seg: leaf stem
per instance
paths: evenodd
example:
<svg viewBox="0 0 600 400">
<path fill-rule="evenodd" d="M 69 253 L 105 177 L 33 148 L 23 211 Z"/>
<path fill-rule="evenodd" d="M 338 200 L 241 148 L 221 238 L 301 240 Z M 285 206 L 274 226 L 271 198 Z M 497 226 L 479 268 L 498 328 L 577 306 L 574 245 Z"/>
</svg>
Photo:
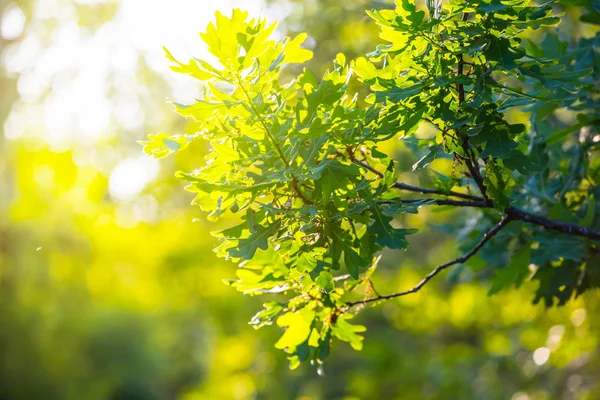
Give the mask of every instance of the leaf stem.
<svg viewBox="0 0 600 400">
<path fill-rule="evenodd" d="M 283 152 L 273 136 L 272 135 L 269 129 L 264 121 L 261 117 L 252 101 L 251 97 L 244 87 L 240 77 L 236 75 L 237 81 L 238 79 L 239 86 L 242 90 L 255 115 L 259 120 L 264 129 L 267 136 L 269 140 L 278 154 L 281 160 L 287 168 L 290 165 Z"/>
<path fill-rule="evenodd" d="M 286 167 L 290 167 L 290 164 L 279 145 L 276 141 L 265 122 L 261 117 L 253 103 L 251 98 L 248 93 L 244 87 L 240 77 L 236 76 L 240 87 L 244 93 L 244 94 L 254 113 L 259 120 L 265 131 L 267 137 L 272 144 L 274 148 L 278 154 L 281 160 Z M 297 179 L 293 174 L 291 184 L 294 191 L 305 203 L 310 205 L 314 204 L 299 188 Z"/>
</svg>

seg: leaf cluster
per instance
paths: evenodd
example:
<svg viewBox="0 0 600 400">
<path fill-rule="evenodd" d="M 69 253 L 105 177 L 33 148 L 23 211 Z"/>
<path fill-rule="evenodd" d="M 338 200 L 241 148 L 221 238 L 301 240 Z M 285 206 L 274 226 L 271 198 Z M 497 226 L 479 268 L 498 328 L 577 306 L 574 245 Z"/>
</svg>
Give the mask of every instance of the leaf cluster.
<svg viewBox="0 0 600 400">
<path fill-rule="evenodd" d="M 383 249 L 405 250 L 415 229 L 400 223 L 402 214 L 415 213 L 423 206 L 449 205 L 477 208 L 476 220 L 460 245 L 466 248 L 515 206 L 590 228 L 600 228 L 597 143 L 598 97 L 594 84 L 598 74 L 598 56 L 593 50 L 600 38 L 584 39 L 570 50 L 551 32 L 540 44 L 524 39 L 528 32 L 558 25 L 560 17 L 552 14 L 552 3 L 532 7 L 524 0 L 455 0 L 441 7 L 439 2 L 422 11 L 409 0 L 398 0 L 395 9 L 367 12 L 380 27 L 382 43 L 370 54 L 350 62 L 340 53 L 320 80 L 307 70 L 290 80 L 281 75 L 286 65 L 304 63 L 313 53 L 301 46 L 307 35 L 276 41 L 270 38 L 276 27 L 236 9 L 230 18 L 219 13 L 201 36 L 218 63 L 194 59 L 182 64 L 166 51 L 174 70 L 201 80 L 202 94 L 196 102 L 189 105 L 173 103 L 177 112 L 190 120 L 194 133 L 181 135 L 153 134 L 143 143 L 146 152 L 158 159 L 185 148 L 191 141 L 206 140 L 212 148 L 198 170 L 177 173 L 195 195 L 194 202 L 212 218 L 238 219 L 235 226 L 213 233 L 222 240 L 215 252 L 239 264 L 237 278 L 228 284 L 248 295 L 280 294 L 253 317 L 251 324 L 257 328 L 275 323 L 286 330 L 275 346 L 287 352 L 293 369 L 306 359 L 318 364 L 328 355 L 333 337 L 349 343 L 354 349 L 361 349 L 363 326 L 352 324 L 348 298 L 362 286 L 368 285 Z M 478 272 L 491 279 L 492 292 L 521 283 L 530 276 L 529 264 L 537 266 L 532 276 L 541 282 L 535 299 L 553 305 L 600 284 L 597 267 L 598 242 L 519 222 L 501 231 L 480 253 L 487 266 Z M 451 178 L 435 172 L 436 189 L 417 188 L 397 182 L 397 162 L 381 150 L 381 143 L 392 138 L 402 139 L 418 160 L 412 170 L 427 169 L 436 158 L 452 158 L 458 171 Z M 573 114 L 578 122 L 557 130 L 552 120 L 561 109 Z M 356 79 L 371 89 L 364 99 L 348 91 L 349 80 Z M 412 134 L 426 123 L 438 132 L 434 138 L 416 140 Z M 523 110 L 531 117 L 527 124 L 510 122 L 510 111 Z M 435 198 L 406 198 L 401 191 L 431 193 Z"/>
</svg>

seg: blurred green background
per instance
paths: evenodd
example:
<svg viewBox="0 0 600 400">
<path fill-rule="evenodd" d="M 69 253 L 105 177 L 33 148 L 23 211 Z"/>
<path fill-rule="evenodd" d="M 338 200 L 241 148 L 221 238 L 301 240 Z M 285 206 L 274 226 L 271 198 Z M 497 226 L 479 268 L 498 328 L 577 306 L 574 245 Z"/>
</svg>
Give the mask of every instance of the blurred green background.
<svg viewBox="0 0 600 400">
<path fill-rule="evenodd" d="M 176 57 L 207 57 L 198 36 L 218 8 L 225 12 L 236 6 L 281 22 L 277 35 L 307 30 L 315 56 L 308 67 L 321 74 L 338 51 L 346 53 L 350 59 L 373 49 L 378 39 L 377 27 L 370 23 L 363 9 L 391 6 L 381 1 L 296 0 L 292 1 L 125 0 L 119 1 L 74 0 L 0 1 L 0 400 L 43 399 L 472 399 L 600 399 L 600 326 L 598 293 L 590 293 L 559 309 L 545 310 L 542 305 L 531 305 L 531 285 L 487 298 L 487 288 L 478 283 L 467 270 L 451 272 L 417 294 L 359 313 L 358 321 L 368 326 L 363 352 L 354 352 L 347 344 L 337 343 L 325 365 L 318 369 L 307 365 L 290 372 L 285 355 L 272 347 L 281 331 L 273 327 L 255 331 L 246 323 L 265 299 L 244 297 L 221 282 L 235 275 L 235 266 L 215 257 L 211 249 L 217 242 L 208 232 L 218 228 L 189 204 L 192 197 L 174 177 L 175 170 L 197 168 L 205 151 L 201 144 L 160 164 L 144 156 L 138 143 L 147 133 L 185 131 L 185 122 L 173 113 L 165 98 L 188 102 L 200 91 L 193 79 L 170 72 L 160 46 L 166 45 Z M 458 254 L 453 235 L 437 228 L 452 219 L 452 213 L 427 211 L 414 218 L 424 231 L 413 238 L 409 253 L 384 255 L 375 285 L 381 293 L 411 287 L 432 265 Z M 568 10 L 568 18 L 558 31 L 566 41 L 594 33 L 594 26 L 575 22 L 580 10 L 565 3 L 556 7 Z M 401 164 L 413 165 L 398 140 L 391 142 Z M 440 160 L 439 170 L 451 168 Z"/>
</svg>

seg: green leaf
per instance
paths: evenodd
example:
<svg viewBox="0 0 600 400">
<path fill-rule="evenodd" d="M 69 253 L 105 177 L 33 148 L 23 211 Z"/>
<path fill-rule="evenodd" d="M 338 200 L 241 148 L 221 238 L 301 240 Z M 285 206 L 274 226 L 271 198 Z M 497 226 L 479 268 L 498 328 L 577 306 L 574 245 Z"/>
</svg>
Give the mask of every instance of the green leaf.
<svg viewBox="0 0 600 400">
<path fill-rule="evenodd" d="M 366 327 L 359 325 L 355 325 L 348 322 L 353 316 L 351 315 L 345 314 L 338 317 L 338 318 L 335 324 L 332 328 L 332 332 L 334 336 L 343 341 L 347 342 L 351 345 L 353 349 L 358 350 L 362 350 L 362 344 L 364 337 L 357 334 L 357 333 L 366 331 Z"/>
<path fill-rule="evenodd" d="M 244 222 L 240 224 L 233 227 L 222 230 L 221 231 L 211 232 L 212 235 L 216 237 L 231 238 L 241 238 L 248 229 L 248 224 L 245 220 Z"/>
<path fill-rule="evenodd" d="M 280 303 L 274 302 L 270 302 L 263 304 L 264 309 L 255 314 L 252 318 L 249 324 L 253 326 L 256 329 L 272 324 L 275 318 L 279 316 L 284 308 Z"/>
<path fill-rule="evenodd" d="M 227 283 L 239 291 L 248 294 L 278 293 L 285 290 L 286 280 L 282 277 L 275 277 L 269 269 L 263 269 L 260 274 L 248 269 L 240 268 L 236 272 L 238 280 Z"/>
<path fill-rule="evenodd" d="M 538 243 L 537 247 L 531 249 L 531 263 L 540 266 L 563 259 L 575 261 L 583 261 L 585 254 L 585 245 L 581 238 L 552 232 L 535 235 L 535 239 Z"/>
<path fill-rule="evenodd" d="M 344 250 L 344 262 L 346 266 L 347 270 L 351 277 L 355 280 L 359 278 L 359 269 L 369 266 L 371 260 L 364 259 L 355 251 L 349 246 L 345 246 L 343 252 Z"/>
<path fill-rule="evenodd" d="M 337 189 L 346 189 L 351 182 L 351 180 L 360 175 L 360 170 L 358 166 L 354 164 L 344 164 L 337 160 L 325 160 L 312 170 L 312 171 L 316 179 L 320 178 L 321 189 L 323 204 L 327 204 L 330 200 L 333 192 Z"/>
<path fill-rule="evenodd" d="M 513 285 L 518 289 L 525 279 L 532 272 L 529 270 L 530 258 L 529 249 L 525 246 L 523 249 L 513 256 L 512 256 L 510 264 L 497 271 L 495 276 L 491 279 L 492 285 L 489 290 L 488 295 L 492 295 L 497 293 L 500 291 Z"/>
<path fill-rule="evenodd" d="M 139 143 L 143 145 L 143 149 L 145 153 L 157 159 L 163 158 L 175 152 L 183 149 L 188 145 L 189 141 L 185 136 L 178 135 L 172 136 L 165 133 L 160 133 L 156 134 L 150 134 L 147 141 L 140 141 Z"/>
<path fill-rule="evenodd" d="M 506 167 L 512 170 L 516 170 L 525 175 L 531 175 L 539 172 L 543 170 L 542 166 L 535 163 L 531 158 L 524 154 L 519 150 L 513 149 L 510 154 L 510 157 L 504 160 L 503 162 Z"/>
<path fill-rule="evenodd" d="M 306 109 L 306 116 L 302 122 L 302 126 L 305 127 L 311 123 L 316 114 L 317 109 L 321 106 L 331 106 L 335 102 L 340 99 L 344 92 L 344 83 L 336 82 L 330 79 L 323 79 L 316 90 L 313 91 L 306 96 L 306 100 L 307 104 Z"/>
<path fill-rule="evenodd" d="M 310 334 L 313 321 L 315 317 L 315 312 L 305 308 L 298 312 L 289 312 L 280 316 L 277 320 L 277 324 L 282 327 L 287 327 L 285 332 L 275 345 L 277 349 L 294 348 L 307 340 Z"/>
<path fill-rule="evenodd" d="M 332 276 L 330 272 L 326 271 L 322 271 L 319 275 L 315 281 L 316 285 L 323 290 L 328 293 L 334 290 L 335 288 L 335 283 Z"/>
<path fill-rule="evenodd" d="M 413 171 L 424 168 L 437 158 L 437 155 L 443 150 L 443 146 L 439 144 L 435 144 L 429 148 L 429 152 L 416 162 L 412 167 Z"/>
<path fill-rule="evenodd" d="M 163 47 L 166 57 L 172 62 L 176 64 L 176 65 L 170 67 L 171 70 L 181 73 L 190 75 L 197 79 L 202 81 L 206 81 L 214 79 L 219 77 L 218 71 L 212 69 L 208 71 L 204 70 L 198 66 L 197 61 L 193 59 L 189 61 L 188 65 L 178 62 L 172 55 L 165 47 Z"/>
<path fill-rule="evenodd" d="M 548 264 L 544 265 L 537 269 L 532 279 L 539 280 L 539 286 L 534 299 L 534 304 L 543 299 L 547 307 L 554 305 L 554 299 L 557 299 L 559 305 L 563 305 L 575 295 L 580 294 L 580 281 L 582 274 L 581 264 L 571 261 L 564 261 L 561 265 L 553 266 Z"/>
<path fill-rule="evenodd" d="M 511 150 L 517 147 L 517 143 L 510 138 L 507 130 L 492 127 L 485 129 L 476 136 L 472 138 L 471 143 L 476 145 L 485 144 L 485 148 L 481 155 L 483 157 L 491 156 L 503 159 L 509 158 L 511 154 Z"/>
<path fill-rule="evenodd" d="M 292 40 L 286 44 L 284 48 L 285 56 L 283 62 L 286 63 L 303 63 L 311 59 L 312 59 L 313 53 L 311 50 L 305 49 L 300 47 L 307 37 L 307 33 L 301 33 Z"/>
<path fill-rule="evenodd" d="M 486 176 L 484 180 L 484 184 L 487 188 L 488 195 L 494 202 L 494 206 L 499 209 L 503 210 L 511 205 L 505 193 L 505 189 L 507 188 L 507 182 L 500 169 L 494 162 L 492 159 L 486 165 Z"/>
<path fill-rule="evenodd" d="M 511 6 L 501 3 L 501 1 L 499 0 L 492 0 L 489 2 L 482 2 L 477 8 L 477 10 L 482 12 L 486 14 L 504 10 Z"/>
<path fill-rule="evenodd" d="M 554 17 L 545 18 L 528 21 L 519 22 L 515 22 L 513 25 L 521 29 L 529 28 L 532 29 L 538 29 L 544 26 L 552 26 L 557 25 L 561 22 L 560 18 Z"/>
<path fill-rule="evenodd" d="M 406 240 L 406 236 L 417 232 L 417 229 L 400 229 L 392 227 L 390 223 L 394 218 L 384 215 L 378 207 L 373 207 L 371 210 L 371 214 L 373 218 L 373 222 L 368 226 L 368 234 L 375 235 L 377 236 L 376 244 L 382 247 L 386 247 L 392 249 L 406 249 L 408 246 L 408 241 Z"/>
<path fill-rule="evenodd" d="M 501 37 L 500 38 L 490 35 L 489 37 L 490 41 L 490 45 L 483 53 L 487 60 L 496 63 L 502 68 L 508 70 L 517 68 L 516 60 L 523 57 L 524 53 L 520 50 L 514 49 L 508 39 Z"/>
<path fill-rule="evenodd" d="M 417 95 L 422 92 L 423 88 L 422 84 L 419 83 L 408 87 L 399 87 L 395 86 L 387 91 L 376 92 L 375 97 L 378 103 L 386 101 L 386 99 L 393 103 L 397 103 L 401 101 Z"/>
<path fill-rule="evenodd" d="M 300 154 L 302 155 L 303 160 L 302 164 L 299 168 L 299 170 L 306 166 L 311 166 L 314 164 L 313 162 L 325 144 L 328 140 L 327 136 L 323 135 L 311 141 L 309 147 L 305 149 L 305 147 L 300 150 Z"/>
<path fill-rule="evenodd" d="M 278 231 L 281 225 L 281 221 L 279 220 L 267 227 L 258 224 L 254 233 L 250 237 L 243 239 L 239 239 L 237 246 L 228 249 L 229 254 L 233 257 L 237 257 L 249 260 L 253 258 L 258 249 L 266 250 L 268 247 L 268 239 Z"/>
</svg>

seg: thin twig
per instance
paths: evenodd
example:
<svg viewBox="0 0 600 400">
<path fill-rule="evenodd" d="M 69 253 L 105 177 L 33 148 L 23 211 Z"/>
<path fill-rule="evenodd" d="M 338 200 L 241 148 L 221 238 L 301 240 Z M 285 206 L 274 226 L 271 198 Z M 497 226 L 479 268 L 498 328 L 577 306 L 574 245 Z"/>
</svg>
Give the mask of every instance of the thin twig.
<svg viewBox="0 0 600 400">
<path fill-rule="evenodd" d="M 465 254 L 455 259 L 440 265 L 431 271 L 427 276 L 411 289 L 405 291 L 382 296 L 375 297 L 352 302 L 347 302 L 344 312 L 357 305 L 364 305 L 371 303 L 395 298 L 418 292 L 423 287 L 432 279 L 442 271 L 454 265 L 464 263 L 474 255 L 491 239 L 500 231 L 512 220 L 511 216 L 507 215 L 496 225 L 489 231 L 485 233 L 481 241 Z"/>
<path fill-rule="evenodd" d="M 264 129 L 267 136 L 269 140 L 278 154 L 280 159 L 286 167 L 289 167 L 290 165 L 279 145 L 275 139 L 272 135 L 269 129 L 264 121 L 261 117 L 252 100 L 249 94 L 244 87 L 240 77 L 237 77 L 239 84 L 239 86 L 242 90 L 247 100 L 255 115 L 259 120 Z"/>
<path fill-rule="evenodd" d="M 333 277 L 333 280 L 337 282 L 338 281 L 343 281 L 351 278 L 351 275 L 347 274 L 344 275 Z"/>
<path fill-rule="evenodd" d="M 484 180 L 479 170 L 476 159 L 474 162 L 471 158 L 465 158 L 465 163 L 473 179 L 477 185 L 483 197 L 487 200 L 487 190 L 485 185 Z M 467 154 L 471 152 L 468 143 L 468 139 L 464 138 L 463 141 L 463 148 Z"/>
<path fill-rule="evenodd" d="M 377 201 L 378 204 L 409 204 L 417 204 L 428 205 L 433 204 L 441 206 L 472 207 L 477 208 L 491 208 L 492 206 L 489 202 L 483 201 L 462 201 L 458 200 L 446 199 L 424 198 L 426 199 L 393 199 L 389 200 Z"/>
<path fill-rule="evenodd" d="M 411 185 L 399 182 L 395 182 L 391 187 L 401 190 L 403 190 L 425 194 L 434 194 L 447 196 L 451 196 L 470 200 L 479 201 L 484 201 L 484 199 L 480 197 L 461 193 L 452 191 L 445 192 L 437 189 L 424 188 Z M 350 159 L 353 163 L 362 167 L 372 172 L 379 177 L 381 178 L 385 175 L 367 163 L 357 159 L 351 154 Z"/>
<path fill-rule="evenodd" d="M 301 199 L 304 203 L 310 205 L 314 204 L 314 202 L 306 197 L 306 196 L 301 190 L 298 185 L 297 177 L 293 176 L 292 177 L 292 187 L 296 193 Z"/>
<path fill-rule="evenodd" d="M 370 289 L 375 295 L 379 297 L 381 296 L 376 289 L 371 278 L 368 278 L 368 282 Z"/>
<path fill-rule="evenodd" d="M 239 87 L 241 88 L 248 102 L 254 113 L 259 120 L 266 133 L 267 137 L 272 144 L 278 155 L 285 167 L 289 167 L 290 165 L 281 148 L 275 139 L 270 130 L 264 121 L 260 116 L 249 95 L 249 94 L 244 87 L 240 77 L 238 76 Z M 293 189 L 303 202 L 310 205 L 315 204 L 311 200 L 307 198 L 298 186 L 298 182 L 295 176 L 292 176 L 292 182 L 291 184 Z"/>
<path fill-rule="evenodd" d="M 444 191 L 434 189 L 418 187 L 399 182 L 396 182 L 391 186 L 397 189 L 421 193 L 424 194 L 434 194 L 441 195 L 450 196 L 472 200 L 479 201 L 484 201 L 481 197 L 465 194 L 453 191 L 444 192 Z"/>
</svg>

